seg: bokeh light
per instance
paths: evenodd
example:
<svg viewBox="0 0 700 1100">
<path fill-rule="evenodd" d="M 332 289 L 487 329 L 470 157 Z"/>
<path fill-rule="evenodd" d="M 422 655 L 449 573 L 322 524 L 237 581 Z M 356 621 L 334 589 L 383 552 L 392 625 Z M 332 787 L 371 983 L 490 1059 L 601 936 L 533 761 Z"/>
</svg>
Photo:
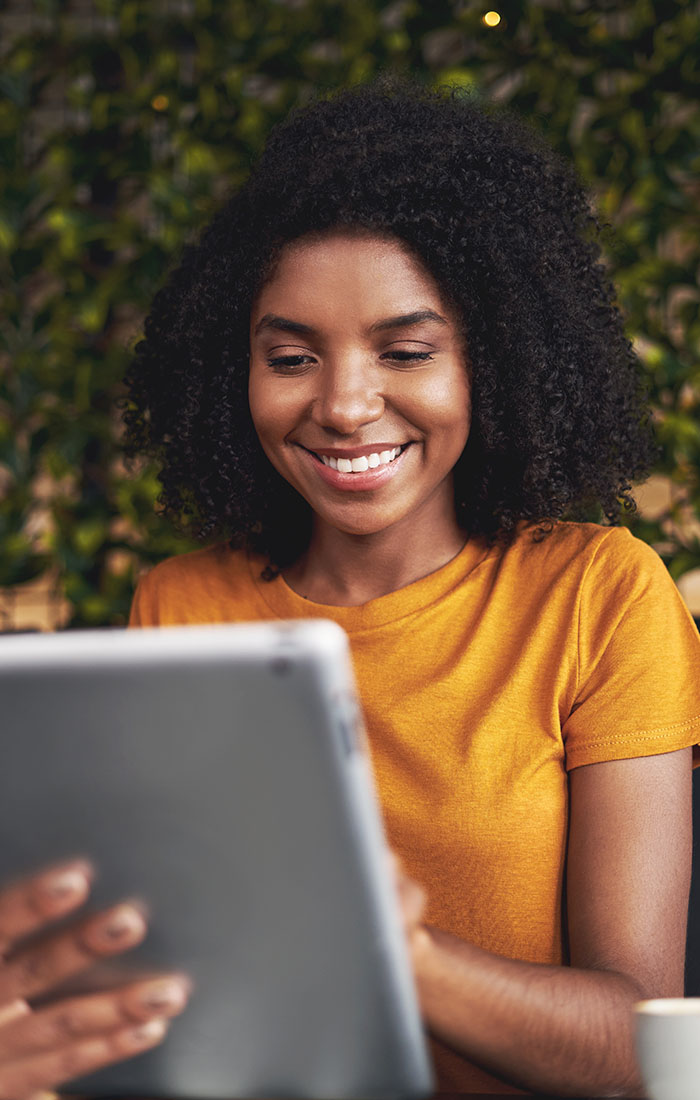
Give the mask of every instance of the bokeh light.
<svg viewBox="0 0 700 1100">
<path fill-rule="evenodd" d="M 496 27 L 501 21 L 501 17 L 499 13 L 493 10 L 485 13 L 483 19 L 484 24 L 490 27 Z"/>
</svg>

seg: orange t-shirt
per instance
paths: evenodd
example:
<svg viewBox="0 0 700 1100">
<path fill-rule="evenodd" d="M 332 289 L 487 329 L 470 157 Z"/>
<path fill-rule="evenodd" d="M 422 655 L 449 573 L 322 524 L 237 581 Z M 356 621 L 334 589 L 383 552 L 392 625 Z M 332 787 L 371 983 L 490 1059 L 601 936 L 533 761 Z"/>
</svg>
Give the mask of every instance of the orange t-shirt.
<svg viewBox="0 0 700 1100">
<path fill-rule="evenodd" d="M 448 565 L 409 586 L 356 607 L 319 606 L 297 595 L 282 579 L 261 580 L 264 562 L 221 545 L 168 559 L 139 581 L 130 621 L 141 626 L 324 617 L 338 622 L 349 635 L 387 834 L 410 874 L 426 887 L 428 922 L 502 956 L 550 964 L 563 963 L 562 894 L 567 832 L 567 770 L 584 764 L 668 752 L 700 741 L 700 636 L 658 554 L 624 529 L 560 522 L 541 543 L 524 527 L 510 547 L 489 547 L 475 538 Z M 438 1085 L 442 1092 L 507 1092 L 507 1087 L 439 1044 L 434 1044 Z"/>
</svg>

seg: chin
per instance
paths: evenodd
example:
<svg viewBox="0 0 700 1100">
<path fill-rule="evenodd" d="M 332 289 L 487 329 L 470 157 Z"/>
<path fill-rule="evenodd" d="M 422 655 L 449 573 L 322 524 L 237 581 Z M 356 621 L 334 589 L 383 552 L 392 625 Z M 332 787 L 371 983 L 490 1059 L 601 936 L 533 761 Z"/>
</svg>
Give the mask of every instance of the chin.
<svg viewBox="0 0 700 1100">
<path fill-rule="evenodd" d="M 321 513 L 316 513 L 322 525 L 344 534 L 358 537 L 378 535 L 391 528 L 403 517 L 399 516 L 373 517 L 361 516 L 353 517 L 345 516 L 341 517 L 325 515 Z"/>
</svg>

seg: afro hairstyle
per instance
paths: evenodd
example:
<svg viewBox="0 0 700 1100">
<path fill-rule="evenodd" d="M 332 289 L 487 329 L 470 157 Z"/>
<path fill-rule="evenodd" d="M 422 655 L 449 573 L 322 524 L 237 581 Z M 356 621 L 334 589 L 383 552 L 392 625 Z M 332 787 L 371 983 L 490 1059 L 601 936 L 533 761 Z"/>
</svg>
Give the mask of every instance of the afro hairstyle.
<svg viewBox="0 0 700 1100">
<path fill-rule="evenodd" d="M 225 539 L 266 556 L 273 572 L 296 559 L 307 544 L 311 528 L 310 506 L 273 470 L 257 439 L 247 401 L 250 308 L 285 245 L 300 238 L 353 229 L 399 240 L 421 261 L 463 325 L 472 385 L 472 428 L 454 475 L 456 515 L 467 534 L 509 540 L 522 520 L 534 525 L 535 537 L 544 537 L 557 519 L 605 518 L 612 524 L 634 506 L 630 482 L 646 476 L 656 454 L 638 363 L 624 331 L 614 292 L 602 262 L 597 221 L 575 174 L 530 129 L 504 112 L 456 89 L 428 89 L 409 81 L 386 79 L 368 85 L 348 88 L 295 111 L 273 130 L 248 180 L 221 209 L 196 243 L 188 246 L 154 301 L 127 375 L 127 452 L 155 455 L 160 467 L 162 509 L 202 539 Z"/>
</svg>

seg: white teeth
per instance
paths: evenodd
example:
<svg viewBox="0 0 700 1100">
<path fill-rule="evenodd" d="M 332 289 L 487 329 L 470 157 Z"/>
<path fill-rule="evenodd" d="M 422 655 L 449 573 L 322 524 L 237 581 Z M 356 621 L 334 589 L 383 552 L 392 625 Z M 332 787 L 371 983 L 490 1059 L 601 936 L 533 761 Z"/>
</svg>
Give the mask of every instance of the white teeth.
<svg viewBox="0 0 700 1100">
<path fill-rule="evenodd" d="M 342 473 L 359 472 L 364 472 L 368 469 L 374 469 L 381 465 L 386 465 L 395 459 L 402 451 L 402 445 L 390 450 L 386 450 L 379 453 L 374 452 L 368 455 L 359 456 L 353 459 L 339 458 L 323 455 L 318 456 L 325 465 Z"/>
</svg>

